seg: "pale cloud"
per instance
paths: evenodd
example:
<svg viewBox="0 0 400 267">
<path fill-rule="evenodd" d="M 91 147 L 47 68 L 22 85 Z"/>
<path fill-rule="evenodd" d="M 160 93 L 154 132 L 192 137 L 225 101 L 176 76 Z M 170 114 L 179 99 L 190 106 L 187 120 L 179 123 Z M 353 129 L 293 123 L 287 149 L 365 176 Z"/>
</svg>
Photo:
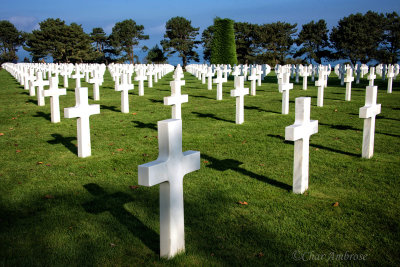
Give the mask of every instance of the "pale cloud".
<svg viewBox="0 0 400 267">
<path fill-rule="evenodd" d="M 144 29 L 145 33 L 152 34 L 163 34 L 165 31 L 165 23 L 162 24 L 157 26 L 155 26 L 151 27 L 146 30 L 146 28 Z"/>
<path fill-rule="evenodd" d="M 110 24 L 106 25 L 103 29 L 106 34 L 111 34 L 112 30 L 112 29 L 115 25 L 115 23 Z"/>
<path fill-rule="evenodd" d="M 31 31 L 39 28 L 38 19 L 34 17 L 28 16 L 13 16 L 8 19 L 8 20 L 15 25 L 17 29 L 25 31 Z"/>
</svg>

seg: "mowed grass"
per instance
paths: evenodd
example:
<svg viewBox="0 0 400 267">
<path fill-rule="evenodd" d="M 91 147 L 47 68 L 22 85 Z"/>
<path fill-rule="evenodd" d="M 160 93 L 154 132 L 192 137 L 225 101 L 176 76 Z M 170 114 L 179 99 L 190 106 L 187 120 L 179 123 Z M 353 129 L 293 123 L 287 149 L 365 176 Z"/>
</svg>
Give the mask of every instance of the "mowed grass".
<svg viewBox="0 0 400 267">
<path fill-rule="evenodd" d="M 75 105 L 74 91 L 75 81 L 70 78 L 67 96 L 60 96 L 62 123 L 50 124 L 50 105 L 48 97 L 44 107 L 37 106 L 35 97 L 31 97 L 5 70 L 0 70 L 0 133 L 0 150 L 2 158 L 0 162 L 0 266 L 94 266 L 179 265 L 183 266 L 234 265 L 250 266 L 259 265 L 400 265 L 400 259 L 400 185 L 400 80 L 394 81 L 392 94 L 386 94 L 386 81 L 377 78 L 378 102 L 382 104 L 382 113 L 377 117 L 374 158 L 367 160 L 361 157 L 363 119 L 358 118 L 359 108 L 364 106 L 366 79 L 353 86 L 351 103 L 344 101 L 345 89 L 333 73 L 325 90 L 324 107 L 316 107 L 317 90 L 309 78 L 309 90 L 301 90 L 301 80 L 290 92 L 290 115 L 281 115 L 281 99 L 275 75 L 271 73 L 257 90 L 257 96 L 245 96 L 245 122 L 241 125 L 235 125 L 235 98 L 230 97 L 233 81 L 224 84 L 223 101 L 217 101 L 215 85 L 211 91 L 191 74 L 185 73 L 186 86 L 181 91 L 189 96 L 189 102 L 182 105 L 183 127 L 183 149 L 201 151 L 201 169 L 184 177 L 185 224 L 186 252 L 171 260 L 159 259 L 159 187 L 138 187 L 137 166 L 154 160 L 158 157 L 157 121 L 171 118 L 171 107 L 163 105 L 163 97 L 170 95 L 171 72 L 149 89 L 146 84 L 144 96 L 137 96 L 137 82 L 130 94 L 130 114 L 120 113 L 120 92 L 114 91 L 114 84 L 107 70 L 98 101 L 88 100 L 101 105 L 101 114 L 90 116 L 92 157 L 77 158 L 76 119 L 63 119 L 63 108 Z M 293 143 L 284 141 L 284 128 L 294 122 L 295 97 L 312 96 L 311 119 L 319 120 L 319 132 L 310 138 L 310 166 L 309 189 L 303 196 L 291 193 L 293 165 Z M 366 260 L 333 260 L 332 256 L 347 254 L 362 255 Z M 81 83 L 89 88 L 89 97 L 93 96 L 92 85 Z"/>
</svg>

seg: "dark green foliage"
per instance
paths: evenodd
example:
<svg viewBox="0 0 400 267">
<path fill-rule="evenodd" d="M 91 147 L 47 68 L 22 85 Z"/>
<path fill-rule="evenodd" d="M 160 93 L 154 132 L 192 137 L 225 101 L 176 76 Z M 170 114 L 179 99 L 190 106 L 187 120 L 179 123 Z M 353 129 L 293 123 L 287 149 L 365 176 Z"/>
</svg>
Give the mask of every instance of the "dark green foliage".
<svg viewBox="0 0 400 267">
<path fill-rule="evenodd" d="M 156 45 L 151 49 L 149 50 L 147 55 L 146 57 L 147 63 L 157 63 L 155 64 L 165 63 L 167 59 L 167 58 L 164 54 L 164 52 L 160 49 L 158 45 Z"/>
<path fill-rule="evenodd" d="M 203 57 L 206 61 L 210 62 L 211 54 L 211 45 L 213 34 L 213 25 L 212 25 L 208 27 L 203 31 L 201 40 L 203 48 Z"/>
<path fill-rule="evenodd" d="M 6 20 L 2 20 L 0 23 L 0 65 L 5 62 L 12 62 L 18 60 L 18 56 L 16 54 L 17 48 L 23 44 L 24 40 L 24 34 L 18 31 L 12 23 Z"/>
<path fill-rule="evenodd" d="M 258 33 L 257 42 L 261 51 L 259 58 L 263 61 L 273 65 L 278 64 L 286 64 L 285 60 L 289 55 L 293 54 L 291 48 L 294 42 L 293 35 L 297 32 L 296 28 L 297 24 L 286 23 L 278 21 L 279 22 L 273 23 L 260 25 L 258 28 Z"/>
<path fill-rule="evenodd" d="M 333 27 L 332 31 L 330 35 L 330 40 L 333 44 L 333 48 L 337 51 L 336 58 L 349 59 L 354 65 L 356 62 L 367 63 L 372 59 L 376 58 L 379 45 L 383 41 L 384 27 L 384 15 L 369 11 L 365 14 L 358 13 L 356 14 L 352 14 L 347 17 L 342 18 L 338 23 L 338 27 Z"/>
<path fill-rule="evenodd" d="M 322 58 L 328 58 L 330 55 L 329 46 L 328 31 L 327 26 L 325 20 L 322 19 L 317 22 L 311 21 L 310 23 L 302 25 L 302 29 L 299 34 L 298 38 L 296 40 L 296 45 L 301 46 L 294 56 L 296 57 L 306 55 L 306 59 L 308 59 L 310 64 L 311 64 L 313 60 L 320 65 Z"/>
<path fill-rule="evenodd" d="M 234 20 L 217 18 L 214 21 L 213 31 L 213 35 L 211 43 L 211 51 L 210 64 L 228 64 L 232 65 L 237 64 L 236 47 L 235 41 L 234 24 Z"/>
<path fill-rule="evenodd" d="M 257 46 L 256 45 L 257 33 L 258 25 L 256 24 L 247 23 L 239 22 L 235 22 L 234 26 L 237 58 L 239 64 L 244 64 L 255 63 L 255 59 Z"/>
<path fill-rule="evenodd" d="M 377 60 L 381 62 L 389 63 L 393 64 L 397 63 L 400 58 L 400 19 L 399 15 L 395 12 L 391 13 L 387 13 L 385 16 L 384 32 L 383 41 L 380 48 L 378 52 Z"/>
<path fill-rule="evenodd" d="M 128 20 L 125 20 L 121 22 L 116 23 L 112 30 L 112 34 L 110 36 L 111 46 L 115 49 L 118 54 L 123 53 L 122 57 L 122 61 L 128 60 L 132 64 L 136 63 L 134 62 L 135 57 L 133 51 L 133 47 L 138 45 L 140 40 L 144 40 L 149 39 L 149 35 L 144 35 L 144 25 L 137 25 L 136 22 L 131 19 Z"/>
<path fill-rule="evenodd" d="M 195 39 L 198 34 L 199 28 L 192 27 L 191 23 L 192 22 L 182 17 L 174 17 L 167 21 L 166 26 L 166 33 L 164 34 L 164 38 L 161 42 L 164 51 L 168 52 L 167 57 L 177 52 L 182 61 L 183 67 L 186 66 L 189 60 L 199 61 L 198 53 L 194 50 L 200 42 L 195 40 Z"/>
<path fill-rule="evenodd" d="M 93 58 L 91 42 L 90 37 L 83 31 L 82 26 L 72 22 L 71 25 L 67 26 L 63 20 L 49 18 L 40 23 L 40 30 L 34 30 L 28 37 L 26 44 L 25 50 L 29 51 L 34 62 L 47 56 L 51 56 L 54 62 L 82 62 L 90 60 Z"/>
</svg>

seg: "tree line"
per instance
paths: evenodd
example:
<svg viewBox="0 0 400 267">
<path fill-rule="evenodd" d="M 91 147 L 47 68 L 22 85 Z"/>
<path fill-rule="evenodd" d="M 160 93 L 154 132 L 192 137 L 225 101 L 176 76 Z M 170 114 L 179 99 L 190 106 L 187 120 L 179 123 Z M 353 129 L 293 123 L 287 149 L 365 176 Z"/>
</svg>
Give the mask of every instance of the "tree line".
<svg viewBox="0 0 400 267">
<path fill-rule="evenodd" d="M 92 29 L 91 33 L 85 33 L 81 25 L 75 23 L 67 24 L 61 19 L 49 18 L 39 23 L 40 28 L 29 33 L 18 31 L 12 23 L 6 20 L 0 21 L 0 63 L 18 61 L 17 52 L 20 47 L 29 52 L 32 58 L 32 62 L 41 62 L 47 57 L 52 57 L 54 62 L 67 62 L 76 63 L 84 62 L 103 63 L 122 62 L 139 63 L 139 58 L 134 52 L 136 47 L 147 53 L 145 60 L 148 63 L 164 63 L 170 55 L 177 54 L 181 59 L 184 66 L 190 61 L 200 62 L 198 50 L 202 46 L 204 61 L 210 62 L 212 51 L 213 38 L 217 38 L 221 34 L 215 24 L 206 28 L 200 36 L 199 27 L 193 27 L 190 20 L 182 17 L 174 17 L 167 21 L 164 39 L 157 45 L 150 49 L 145 46 L 140 46 L 140 41 L 149 39 L 144 30 L 144 26 L 137 24 L 134 20 L 129 19 L 116 23 L 112 30 L 111 34 L 107 35 L 102 28 L 98 27 Z M 336 26 L 329 31 L 325 20 L 313 21 L 303 25 L 298 33 L 297 25 L 279 21 L 266 24 L 255 24 L 244 22 L 233 22 L 235 47 L 237 58 L 238 64 L 267 63 L 273 65 L 277 64 L 300 63 L 320 63 L 324 60 L 330 61 L 342 59 L 355 64 L 359 62 L 365 64 L 374 60 L 379 62 L 390 63 L 397 63 L 400 57 L 400 17 L 396 12 L 383 14 L 370 11 L 364 14 L 359 13 L 350 15 L 339 20 Z"/>
</svg>

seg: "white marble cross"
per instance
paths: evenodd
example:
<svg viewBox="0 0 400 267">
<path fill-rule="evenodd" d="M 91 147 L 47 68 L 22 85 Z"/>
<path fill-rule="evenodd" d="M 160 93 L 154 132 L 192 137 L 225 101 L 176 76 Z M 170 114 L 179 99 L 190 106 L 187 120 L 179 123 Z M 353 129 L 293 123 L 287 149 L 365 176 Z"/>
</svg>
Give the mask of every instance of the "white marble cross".
<svg viewBox="0 0 400 267">
<path fill-rule="evenodd" d="M 317 102 L 317 106 L 322 107 L 323 107 L 324 94 L 325 78 L 324 68 L 323 67 L 319 69 L 319 72 L 318 81 L 315 82 L 315 86 L 319 87 L 318 88 Z"/>
<path fill-rule="evenodd" d="M 375 67 L 371 67 L 370 69 L 370 73 L 367 77 L 367 78 L 369 81 L 369 86 L 374 86 L 374 81 L 376 78 L 375 71 Z"/>
<path fill-rule="evenodd" d="M 305 65 L 300 73 L 303 78 L 303 83 L 302 88 L 303 90 L 307 90 L 307 81 L 308 77 L 310 74 L 309 69 L 307 65 Z"/>
<path fill-rule="evenodd" d="M 254 66 L 251 70 L 251 74 L 248 78 L 249 81 L 251 81 L 251 86 L 250 95 L 255 96 L 256 94 L 256 81 L 258 78 L 257 74 L 256 73 L 256 69 Z"/>
<path fill-rule="evenodd" d="M 76 84 L 75 88 L 80 88 L 81 86 L 81 78 L 85 77 L 84 76 L 80 71 L 79 68 L 76 68 L 75 73 L 76 74 L 72 75 L 72 78 L 76 80 Z"/>
<path fill-rule="evenodd" d="M 92 105 L 88 105 L 88 88 L 84 87 L 74 89 L 75 90 L 76 106 L 67 108 L 64 109 L 64 118 L 77 118 L 77 133 L 78 153 L 78 157 L 82 157 L 82 158 L 90 156 L 91 154 L 90 129 L 89 120 L 90 115 L 99 114 L 100 112 L 100 107 L 98 104 Z"/>
<path fill-rule="evenodd" d="M 138 73 L 137 71 L 137 76 L 133 79 L 136 81 L 138 81 L 139 85 L 138 94 L 139 96 L 143 96 L 144 94 L 144 81 L 148 79 L 147 78 L 145 74 L 144 76 L 144 71 L 143 69 L 139 69 Z"/>
<path fill-rule="evenodd" d="M 278 83 L 279 85 L 279 92 L 283 93 L 282 94 L 282 114 L 288 114 L 289 112 L 289 90 L 293 89 L 293 83 L 289 83 L 290 74 L 288 72 L 284 71 L 282 74 L 282 79 L 280 79 Z"/>
<path fill-rule="evenodd" d="M 100 97 L 99 86 L 101 83 L 103 79 L 98 75 L 98 71 L 96 70 L 94 70 L 93 74 L 93 78 L 89 80 L 89 83 L 93 84 L 93 99 L 96 101 L 100 100 Z"/>
<path fill-rule="evenodd" d="M 59 89 L 58 86 L 58 77 L 50 77 L 50 86 L 49 90 L 44 90 L 43 93 L 45 97 L 50 97 L 51 118 L 51 123 L 56 123 L 60 122 L 60 117 L 59 96 L 62 95 L 66 95 L 66 89 Z"/>
<path fill-rule="evenodd" d="M 285 127 L 285 140 L 294 141 L 294 150 L 293 185 L 293 192 L 297 194 L 302 194 L 308 189 L 309 167 L 309 139 L 311 135 L 318 132 L 318 120 L 310 120 L 311 97 L 300 97 L 296 98 L 295 107 L 295 124 Z"/>
<path fill-rule="evenodd" d="M 236 124 L 242 124 L 244 121 L 244 96 L 249 94 L 249 88 L 244 88 L 244 77 L 239 75 L 237 83 L 235 85 L 235 89 L 231 91 L 231 95 L 232 97 L 236 97 Z"/>
<path fill-rule="evenodd" d="M 121 91 L 121 112 L 124 113 L 129 113 L 129 96 L 128 91 L 134 89 L 134 85 L 128 83 L 128 74 L 122 74 L 122 81 L 115 90 L 117 91 Z M 118 80 L 120 79 L 118 78 L 117 78 Z"/>
<path fill-rule="evenodd" d="M 45 99 L 43 94 L 44 88 L 45 85 L 49 85 L 49 81 L 47 80 L 43 80 L 42 75 L 43 75 L 42 72 L 38 71 L 36 75 L 37 75 L 37 78 L 32 84 L 33 87 L 37 87 L 37 102 L 38 106 L 45 106 Z"/>
<path fill-rule="evenodd" d="M 353 73 L 352 69 L 349 65 L 347 68 L 346 77 L 344 80 L 344 81 L 346 84 L 346 88 L 345 99 L 346 101 L 350 101 L 351 99 L 351 84 L 354 80 L 354 77 L 352 77 L 352 73 Z"/>
<path fill-rule="evenodd" d="M 207 67 L 207 71 L 206 76 L 208 79 L 208 90 L 212 90 L 212 79 L 214 75 L 213 70 L 212 72 L 212 67 Z"/>
<path fill-rule="evenodd" d="M 196 151 L 187 151 L 182 153 L 182 120 L 169 119 L 158 122 L 158 131 L 159 155 L 156 161 L 151 162 L 138 166 L 138 185 L 149 186 L 160 184 L 160 257 L 172 258 L 177 254 L 185 250 L 184 223 L 183 179 L 184 175 L 200 169 L 200 152 Z"/>
<path fill-rule="evenodd" d="M 387 93 L 392 93 L 392 87 L 393 79 L 395 75 L 394 71 L 394 67 L 391 63 L 388 67 L 387 75 L 388 81 L 387 89 Z"/>
<path fill-rule="evenodd" d="M 164 97 L 164 105 L 172 105 L 172 119 L 176 119 L 181 120 L 181 104 L 184 103 L 188 102 L 188 95 L 182 95 L 181 92 L 181 86 L 185 85 L 185 81 L 183 80 L 176 80 L 170 82 L 171 90 L 171 96 L 167 97 Z"/>
<path fill-rule="evenodd" d="M 219 69 L 217 69 L 217 78 L 212 80 L 215 83 L 217 83 L 217 100 L 222 100 L 222 86 L 223 82 L 226 82 L 225 78 L 222 77 L 222 71 Z"/>
<path fill-rule="evenodd" d="M 375 123 L 375 119 L 376 115 L 380 114 L 381 110 L 381 104 L 376 104 L 377 98 L 377 86 L 367 86 L 366 89 L 365 107 L 360 108 L 359 115 L 360 118 L 364 118 L 363 138 L 362 151 L 362 157 L 368 159 L 373 156 L 374 146 Z"/>
</svg>

